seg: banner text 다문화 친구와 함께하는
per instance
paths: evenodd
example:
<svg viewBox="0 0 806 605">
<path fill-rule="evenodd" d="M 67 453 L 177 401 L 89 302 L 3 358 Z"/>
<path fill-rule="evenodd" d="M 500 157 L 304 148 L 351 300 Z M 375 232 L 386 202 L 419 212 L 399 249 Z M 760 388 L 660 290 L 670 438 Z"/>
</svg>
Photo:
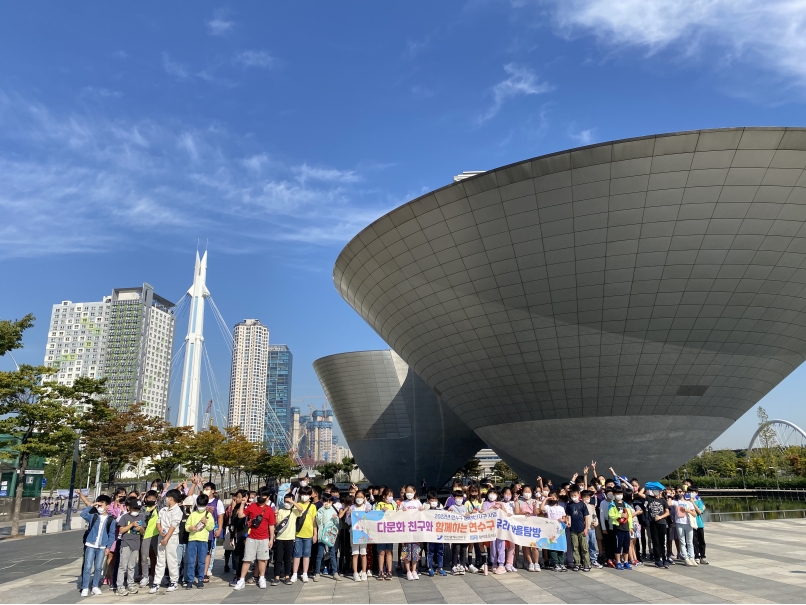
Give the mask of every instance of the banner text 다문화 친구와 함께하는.
<svg viewBox="0 0 806 605">
<path fill-rule="evenodd" d="M 565 523 L 537 516 L 509 515 L 501 509 L 492 509 L 484 512 L 465 516 L 444 510 L 402 511 L 389 511 L 375 510 L 367 512 L 355 511 L 351 512 L 352 530 L 352 542 L 356 544 L 425 542 L 430 543 L 462 543 L 485 542 L 497 539 L 506 540 L 522 546 L 530 546 L 543 549 L 566 551 Z"/>
</svg>

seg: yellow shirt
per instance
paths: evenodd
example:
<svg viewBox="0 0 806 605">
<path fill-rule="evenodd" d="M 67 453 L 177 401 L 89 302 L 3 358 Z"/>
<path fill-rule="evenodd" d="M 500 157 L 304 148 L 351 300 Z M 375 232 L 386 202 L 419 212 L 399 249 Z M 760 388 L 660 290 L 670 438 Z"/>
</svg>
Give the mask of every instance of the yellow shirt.
<svg viewBox="0 0 806 605">
<path fill-rule="evenodd" d="M 308 511 L 303 522 L 303 526 L 296 534 L 296 538 L 312 538 L 314 530 L 314 522 L 317 511 L 315 504 L 311 502 L 299 504 L 303 507 L 301 512 L 295 505 L 293 512 L 295 516 L 289 524 L 293 523 L 296 527 L 296 520 L 303 515 L 307 506 Z"/>
<path fill-rule="evenodd" d="M 214 526 L 214 519 L 212 514 L 207 511 L 201 511 L 195 510 L 189 515 L 185 525 L 185 527 L 189 534 L 188 541 L 208 541 L 209 532 L 213 530 Z M 195 532 L 191 531 L 194 526 L 201 521 L 205 520 L 206 516 L 206 522 L 203 530 Z"/>
<path fill-rule="evenodd" d="M 289 521 L 286 526 L 280 534 L 275 535 L 276 540 L 295 540 L 295 525 L 296 517 L 294 516 Z M 276 522 L 275 528 L 279 525 L 282 520 L 290 516 L 295 512 L 293 509 L 288 510 L 284 508 L 280 508 L 275 512 Z"/>
<path fill-rule="evenodd" d="M 394 503 L 381 502 L 377 502 L 379 503 L 376 503 L 374 509 L 377 510 L 385 511 L 389 510 L 393 511 L 397 509 Z"/>
</svg>

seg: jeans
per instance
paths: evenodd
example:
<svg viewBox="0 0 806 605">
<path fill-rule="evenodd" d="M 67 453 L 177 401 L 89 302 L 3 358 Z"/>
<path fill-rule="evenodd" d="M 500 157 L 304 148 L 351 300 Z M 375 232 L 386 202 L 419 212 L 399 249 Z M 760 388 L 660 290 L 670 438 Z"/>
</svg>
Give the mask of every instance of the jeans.
<svg viewBox="0 0 806 605">
<path fill-rule="evenodd" d="M 427 543 L 427 561 L 429 569 L 443 569 L 444 549 L 444 544 L 440 543 Z M 436 563 L 433 562 L 436 557 Z"/>
<path fill-rule="evenodd" d="M 87 589 L 93 587 L 100 587 L 102 570 L 105 559 L 106 548 L 98 548 L 86 547 L 82 576 L 82 589 Z M 94 567 L 94 571 L 92 585 L 90 585 L 90 571 Z"/>
<path fill-rule="evenodd" d="M 598 561 L 598 546 L 596 537 L 596 533 L 595 529 L 591 528 L 588 533 L 587 540 L 588 538 L 588 547 L 590 560 L 594 562 Z"/>
<path fill-rule="evenodd" d="M 693 541 L 694 529 L 689 525 L 676 525 L 676 530 L 679 542 L 679 547 L 685 559 L 694 559 L 694 550 Z"/>
<path fill-rule="evenodd" d="M 584 535 L 583 532 L 571 532 L 571 538 L 573 553 L 573 558 L 574 566 L 590 567 L 590 559 L 588 549 L 588 536 Z"/>
<path fill-rule="evenodd" d="M 209 567 L 206 572 L 206 575 L 212 575 L 213 569 L 214 559 L 214 555 L 216 548 L 216 539 L 214 538 L 208 541 L 208 549 L 210 556 L 210 560 Z M 214 535 L 214 532 L 211 532 L 211 535 Z"/>
<path fill-rule="evenodd" d="M 179 543 L 177 546 L 177 552 L 176 559 L 178 563 L 179 571 L 179 582 L 180 584 L 184 582 L 185 563 L 185 559 L 187 548 L 187 544 Z"/>
<path fill-rule="evenodd" d="M 317 543 L 318 545 L 316 558 L 315 573 L 317 575 L 321 573 L 321 565 L 326 553 L 330 558 L 329 570 L 335 576 L 336 569 L 333 566 L 336 561 L 336 556 L 334 546 L 328 546 L 322 543 Z"/>
<path fill-rule="evenodd" d="M 203 582 L 205 560 L 207 553 L 208 541 L 189 541 L 187 547 L 186 555 L 185 578 L 185 584 L 193 583 L 194 579 L 198 582 Z"/>
</svg>

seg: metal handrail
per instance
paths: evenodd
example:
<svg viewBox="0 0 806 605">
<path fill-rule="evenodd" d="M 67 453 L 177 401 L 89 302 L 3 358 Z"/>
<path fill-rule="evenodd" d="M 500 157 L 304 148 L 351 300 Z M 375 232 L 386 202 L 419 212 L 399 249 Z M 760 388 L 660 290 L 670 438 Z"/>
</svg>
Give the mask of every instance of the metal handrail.
<svg viewBox="0 0 806 605">
<path fill-rule="evenodd" d="M 779 515 L 784 514 L 786 519 L 792 517 L 786 517 L 786 513 L 796 513 L 793 518 L 806 518 L 806 509 L 789 509 L 785 510 L 761 511 L 747 511 L 725 512 L 710 512 L 709 521 L 720 522 L 722 516 L 733 516 L 740 515 L 740 520 L 744 520 L 745 516 L 761 515 L 761 520 L 766 520 L 766 514 L 772 514 Z"/>
</svg>

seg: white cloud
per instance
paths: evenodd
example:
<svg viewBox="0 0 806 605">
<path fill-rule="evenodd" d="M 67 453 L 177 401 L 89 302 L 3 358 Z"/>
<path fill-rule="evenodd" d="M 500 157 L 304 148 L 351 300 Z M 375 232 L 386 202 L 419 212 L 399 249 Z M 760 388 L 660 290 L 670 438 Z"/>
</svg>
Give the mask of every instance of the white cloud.
<svg viewBox="0 0 806 605">
<path fill-rule="evenodd" d="M 509 77 L 492 87 L 493 104 L 485 113 L 477 118 L 478 125 L 496 116 L 506 101 L 514 97 L 547 93 L 555 88 L 546 82 L 539 82 L 538 76 L 529 68 L 511 63 L 503 66 Z"/>
<path fill-rule="evenodd" d="M 82 89 L 82 96 L 101 99 L 106 98 L 120 98 L 123 96 L 121 92 L 99 87 L 87 86 Z"/>
<path fill-rule="evenodd" d="M 579 130 L 575 129 L 575 124 L 572 124 L 568 132 L 568 136 L 580 146 L 586 146 L 592 144 L 594 141 L 595 128 Z"/>
<path fill-rule="evenodd" d="M 241 65 L 245 67 L 253 67 L 270 68 L 275 66 L 278 60 L 265 51 L 247 50 L 237 54 L 233 58 L 233 62 Z"/>
<path fill-rule="evenodd" d="M 236 241 L 252 249 L 264 249 L 277 239 L 327 245 L 345 241 L 396 204 L 375 190 L 364 191 L 356 186 L 372 168 L 342 169 L 281 161 L 254 147 L 254 139 L 232 133 L 219 125 L 199 126 L 175 120 L 163 123 L 150 120 L 105 119 L 97 112 L 86 114 L 58 114 L 41 104 L 0 90 L 0 150 L 13 149 L 14 153 L 0 152 L 0 258 L 102 251 L 133 244 L 147 245 L 196 231 L 226 241 Z"/>
<path fill-rule="evenodd" d="M 183 64 L 172 61 L 167 53 L 163 52 L 162 56 L 164 69 L 167 74 L 182 80 L 189 78 L 189 73 L 187 68 Z"/>
<path fill-rule="evenodd" d="M 696 56 L 707 53 L 712 62 L 715 48 L 722 55 L 720 63 L 742 61 L 784 77 L 795 78 L 800 85 L 806 84 L 806 0 L 618 0 L 540 0 L 540 4 L 552 6 L 555 21 L 561 32 L 569 38 L 592 33 L 601 43 L 619 47 L 641 47 L 651 54 L 667 48 L 679 50 L 684 56 Z"/>
<path fill-rule="evenodd" d="M 232 21 L 228 21 L 220 17 L 217 17 L 207 22 L 208 30 L 208 34 L 215 36 L 222 36 L 228 33 L 232 29 L 234 24 Z"/>
</svg>

